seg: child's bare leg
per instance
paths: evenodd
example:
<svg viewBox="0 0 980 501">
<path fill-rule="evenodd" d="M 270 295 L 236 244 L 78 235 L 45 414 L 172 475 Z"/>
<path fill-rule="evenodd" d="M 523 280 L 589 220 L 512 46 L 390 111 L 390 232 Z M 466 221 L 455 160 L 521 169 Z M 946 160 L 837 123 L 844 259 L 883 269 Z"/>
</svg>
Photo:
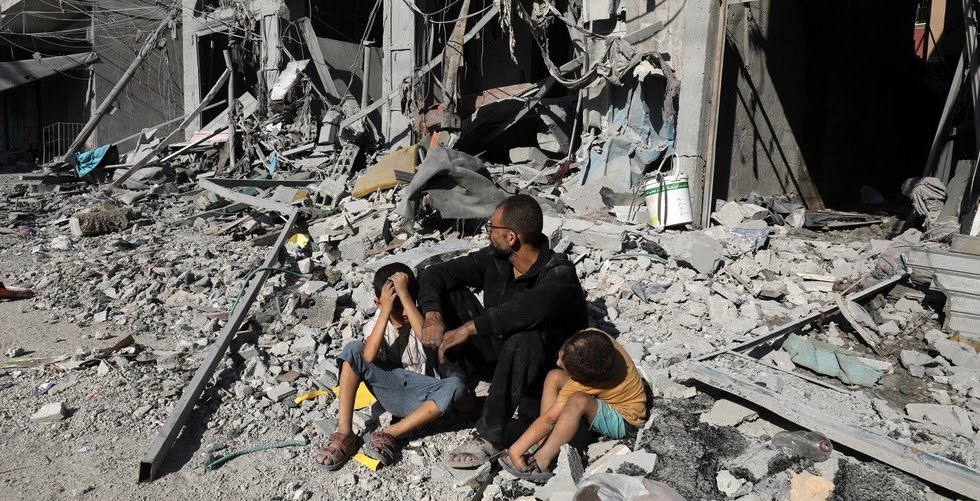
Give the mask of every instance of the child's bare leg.
<svg viewBox="0 0 980 501">
<path fill-rule="evenodd" d="M 356 393 L 360 382 L 355 372 L 348 362 L 344 361 L 341 368 L 339 382 L 340 393 L 339 396 L 338 423 L 337 432 L 345 435 L 349 435 L 353 432 L 352 427 L 352 417 Z"/>
<path fill-rule="evenodd" d="M 583 422 L 583 418 L 590 422 L 594 419 L 598 409 L 598 403 L 594 396 L 579 392 L 572 395 L 565 404 L 559 417 L 552 431 L 545 442 L 533 456 L 538 467 L 543 471 L 550 471 L 550 465 L 558 455 L 561 446 L 570 442 L 579 429 Z"/>
<path fill-rule="evenodd" d="M 441 416 L 442 414 L 437 405 L 431 400 L 426 400 L 421 406 L 398 422 L 388 427 L 384 432 L 396 438 L 432 421 Z"/>
</svg>

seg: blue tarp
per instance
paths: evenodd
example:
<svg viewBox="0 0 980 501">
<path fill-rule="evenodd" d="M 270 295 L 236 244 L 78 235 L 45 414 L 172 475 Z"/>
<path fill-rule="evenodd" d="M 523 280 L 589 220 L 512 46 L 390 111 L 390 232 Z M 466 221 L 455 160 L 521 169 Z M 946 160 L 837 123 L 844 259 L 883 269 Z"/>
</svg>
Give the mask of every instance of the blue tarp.
<svg viewBox="0 0 980 501">
<path fill-rule="evenodd" d="M 76 175 L 80 178 L 90 173 L 100 166 L 109 165 L 107 164 L 118 162 L 118 155 L 114 146 L 109 144 L 84 152 L 76 154 L 74 160 L 74 164 Z M 115 160 L 111 159 L 115 156 Z"/>
</svg>

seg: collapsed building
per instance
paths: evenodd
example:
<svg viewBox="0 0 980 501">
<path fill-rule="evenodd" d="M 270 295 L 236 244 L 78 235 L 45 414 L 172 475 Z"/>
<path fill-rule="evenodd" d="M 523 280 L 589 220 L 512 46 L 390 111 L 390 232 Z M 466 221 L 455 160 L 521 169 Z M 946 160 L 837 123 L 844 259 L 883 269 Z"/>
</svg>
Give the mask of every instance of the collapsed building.
<svg viewBox="0 0 980 501">
<path fill-rule="evenodd" d="M 121 338 L 102 348 L 29 357 L 12 347 L 3 374 L 27 370 L 34 385 L 52 374 L 117 374 L 152 391 L 145 397 L 124 385 L 114 394 L 129 400 L 145 455 L 137 459 L 139 481 L 166 480 L 168 456 L 190 430 L 233 427 L 240 443 L 262 451 L 265 435 L 283 435 L 278 447 L 297 447 L 330 434 L 337 407 L 330 394 L 338 376 L 332 358 L 369 315 L 371 271 L 394 259 L 419 268 L 481 246 L 480 226 L 507 193 L 530 193 L 542 203 L 550 246 L 570 256 L 589 295 L 590 323 L 617 334 L 651 386 L 656 416 L 634 442 L 604 441 L 586 451 L 587 472 L 566 449 L 555 481 L 539 489 L 500 474 L 492 465 L 462 474 L 438 465 L 439 451 L 457 438 L 454 431 L 413 440 L 392 481 L 366 463 L 298 487 L 287 481 L 264 494 L 308 496 L 329 485 L 416 498 L 565 498 L 605 472 L 664 482 L 688 498 L 781 499 L 811 493 L 811 499 L 978 499 L 978 369 L 976 170 L 976 15 L 973 2 L 790 2 L 727 0 L 705 2 L 414 0 L 314 4 L 288 1 L 177 2 L 169 6 L 122 0 L 60 5 L 56 16 L 37 16 L 43 7 L 24 0 L 4 5 L 0 40 L 11 49 L 2 63 L 6 164 L 26 172 L 33 161 L 44 164 L 43 174 L 23 174 L 10 189 L 6 252 L 27 246 L 35 267 L 1 290 L 64 322 L 99 328 L 95 339 Z M 767 441 L 780 428 L 816 430 L 835 443 L 833 461 L 813 463 L 782 456 Z M 61 381 L 40 392 L 52 406 L 9 413 L 69 429 L 88 419 L 78 398 L 61 405 Z M 391 418 L 368 406 L 355 416 L 361 430 Z M 208 474 L 233 483 L 241 472 L 224 468 Z M 39 155 L 17 158 L 39 136 Z M 70 256 L 101 249 L 86 261 L 89 271 Z M 213 450 L 195 452 L 217 468 Z M 68 300 L 83 289 L 93 301 Z"/>
</svg>

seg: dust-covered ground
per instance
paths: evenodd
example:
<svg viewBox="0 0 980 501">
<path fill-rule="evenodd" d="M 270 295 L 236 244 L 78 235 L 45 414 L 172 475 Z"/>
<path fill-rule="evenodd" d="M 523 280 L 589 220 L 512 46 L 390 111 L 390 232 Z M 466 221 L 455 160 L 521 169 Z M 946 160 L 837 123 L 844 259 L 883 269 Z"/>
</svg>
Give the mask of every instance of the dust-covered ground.
<svg viewBox="0 0 980 501">
<path fill-rule="evenodd" d="M 347 260 L 314 255 L 313 278 L 323 282 L 323 291 L 298 292 L 312 277 L 300 277 L 293 257 L 267 283 L 193 411 L 154 482 L 138 483 L 138 466 L 218 334 L 250 271 L 263 260 L 268 247 L 254 247 L 237 232 L 216 232 L 231 220 L 178 222 L 196 211 L 191 200 L 175 197 L 148 200 L 133 210 L 133 226 L 123 232 L 95 237 L 72 238 L 64 222 L 76 209 L 99 207 L 109 200 L 90 192 L 40 192 L 12 174 L 0 175 L 0 228 L 0 280 L 8 286 L 33 288 L 35 298 L 0 303 L 2 359 L 23 364 L 0 369 L 0 477 L 6 497 L 21 499 L 396 499 L 428 500 L 545 497 L 539 487 L 494 471 L 488 486 L 480 487 L 481 472 L 449 471 L 441 457 L 468 436 L 472 422 L 423 431 L 403 443 L 397 463 L 374 471 L 352 460 L 336 473 L 318 469 L 312 458 L 336 424 L 336 403 L 330 394 L 294 404 L 291 397 L 337 383 L 334 358 L 344 343 L 359 336 L 370 297 L 368 269 Z M 699 273 L 671 257 L 664 264 L 645 256 L 611 259 L 616 253 L 570 244 L 590 305 L 590 322 L 615 334 L 653 386 L 651 419 L 629 449 L 657 454 L 655 465 L 624 462 L 613 472 L 665 482 L 689 500 L 734 498 L 748 501 L 790 498 L 796 481 L 817 477 L 829 483 L 830 500 L 940 500 L 941 486 L 929 485 L 845 447 L 837 447 L 829 460 L 818 463 L 777 453 L 768 444 L 773 433 L 797 426 L 747 402 L 748 417 L 733 425 L 702 419 L 730 395 L 707 387 L 654 384 L 677 363 L 751 337 L 824 304 L 832 294 L 795 273 L 831 275 L 849 284 L 873 272 L 876 257 L 895 234 L 895 221 L 869 229 L 825 235 L 776 232 L 764 250 L 747 250 L 735 239 L 725 244 L 728 268 L 761 288 L 783 284 L 784 294 L 774 300 L 752 298 L 732 275 Z M 972 438 L 945 431 L 935 423 L 910 422 L 901 416 L 905 404 L 935 401 L 935 391 L 945 391 L 950 403 L 968 409 L 977 398 L 914 374 L 896 360 L 900 349 L 931 353 L 939 316 L 923 309 L 924 322 L 902 320 L 889 296 L 873 312 L 879 324 L 893 318 L 905 331 L 886 338 L 891 369 L 877 386 L 858 390 L 798 367 L 786 370 L 862 396 L 858 403 L 838 403 L 842 417 L 976 468 L 978 460 Z M 873 357 L 836 318 L 823 320 L 810 334 Z M 307 443 L 246 453 L 208 471 L 204 465 L 228 453 L 287 441 Z M 62 401 L 65 418 L 48 424 L 30 419 L 43 405 Z M 359 430 L 391 418 L 362 410 L 354 418 Z M 645 236 L 679 254 L 677 232 Z M 583 449 L 588 464 L 595 464 L 616 440 Z M 98 352 L 131 335 L 136 344 L 101 358 Z M 274 398 L 272 390 L 285 383 L 293 395 Z M 811 396 L 815 386 L 804 380 L 797 389 Z M 925 298 L 923 291 L 909 288 L 900 294 Z M 31 229 L 27 237 L 17 233 L 22 225 Z"/>
</svg>

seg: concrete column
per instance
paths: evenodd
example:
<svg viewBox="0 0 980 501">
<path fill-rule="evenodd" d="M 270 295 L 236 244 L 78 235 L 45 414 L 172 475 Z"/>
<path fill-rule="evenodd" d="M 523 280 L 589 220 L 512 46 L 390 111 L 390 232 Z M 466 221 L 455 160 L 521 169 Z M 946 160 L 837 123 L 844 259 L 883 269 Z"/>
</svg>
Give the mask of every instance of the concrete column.
<svg viewBox="0 0 980 501">
<path fill-rule="evenodd" d="M 261 24 L 261 31 L 264 42 L 262 46 L 263 74 L 267 84 L 266 88 L 271 91 L 274 85 L 279 72 L 278 67 L 280 62 L 281 46 L 281 40 L 280 19 L 278 15 L 264 15 Z"/>
<path fill-rule="evenodd" d="M 415 26 L 416 14 L 401 0 L 384 0 L 383 9 L 384 14 L 383 21 L 384 25 L 382 46 L 383 50 L 382 77 L 382 96 L 386 96 L 393 90 L 399 87 L 403 79 L 411 74 L 415 65 Z M 404 115 L 399 99 L 387 100 L 382 109 L 382 133 L 389 148 L 409 145 L 412 140 L 411 123 L 409 118 Z"/>
<path fill-rule="evenodd" d="M 198 24 L 195 20 L 194 9 L 196 5 L 196 0 L 182 0 L 182 20 L 181 24 L 182 36 L 183 84 L 184 114 L 188 114 L 200 104 L 201 93 L 200 88 L 200 70 L 198 58 L 198 39 L 197 34 Z M 185 131 L 185 140 L 189 138 L 191 134 L 201 128 L 201 122 L 198 116 L 189 125 Z"/>
<path fill-rule="evenodd" d="M 689 179 L 692 206 L 695 223 L 706 220 L 703 208 L 705 204 L 704 196 L 707 135 L 711 108 L 712 71 L 714 67 L 716 35 L 720 12 L 720 0 L 704 0 L 695 2 L 687 1 L 684 8 L 684 28 L 679 76 L 680 86 L 675 150 L 678 157 L 678 167 Z"/>
</svg>

